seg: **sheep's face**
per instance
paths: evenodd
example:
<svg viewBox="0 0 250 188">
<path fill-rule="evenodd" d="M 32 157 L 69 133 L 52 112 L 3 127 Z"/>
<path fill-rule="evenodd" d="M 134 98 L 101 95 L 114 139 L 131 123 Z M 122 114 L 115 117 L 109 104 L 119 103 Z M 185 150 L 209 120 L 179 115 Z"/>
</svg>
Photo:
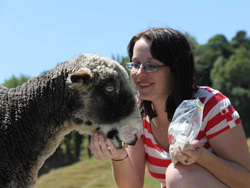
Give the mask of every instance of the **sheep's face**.
<svg viewBox="0 0 250 188">
<path fill-rule="evenodd" d="M 138 108 L 135 100 L 133 91 L 126 72 L 122 66 L 118 63 L 105 58 L 96 58 L 85 60 L 83 67 L 69 76 L 69 81 L 73 89 L 76 90 L 79 95 L 79 103 L 81 104 L 77 111 L 74 115 L 73 122 L 77 127 L 80 132 L 91 134 L 95 132 L 101 133 L 106 137 L 111 139 L 117 148 L 122 148 L 122 142 L 130 145 L 134 145 L 141 131 L 142 123 Z"/>
</svg>

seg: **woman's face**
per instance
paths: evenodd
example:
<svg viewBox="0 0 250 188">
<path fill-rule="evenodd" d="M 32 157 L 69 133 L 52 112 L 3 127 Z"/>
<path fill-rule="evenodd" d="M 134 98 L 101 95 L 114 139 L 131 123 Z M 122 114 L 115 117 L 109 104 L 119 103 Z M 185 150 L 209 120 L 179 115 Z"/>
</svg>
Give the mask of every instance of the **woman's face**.
<svg viewBox="0 0 250 188">
<path fill-rule="evenodd" d="M 162 101 L 163 99 L 165 102 L 171 90 L 170 80 L 171 76 L 171 72 L 169 67 L 168 66 L 159 68 L 160 69 L 156 72 L 148 72 L 144 71 L 142 65 L 137 71 L 133 72 L 131 70 L 131 76 L 136 87 L 139 95 L 139 98 L 143 100 L 151 101 L 153 102 L 158 100 Z M 164 65 L 164 64 L 157 60 L 153 58 L 150 52 L 151 43 L 152 42 L 146 39 L 142 38 L 135 43 L 135 45 L 133 51 L 132 62 L 135 63 L 141 64 L 150 63 L 154 63 L 158 65 Z"/>
</svg>

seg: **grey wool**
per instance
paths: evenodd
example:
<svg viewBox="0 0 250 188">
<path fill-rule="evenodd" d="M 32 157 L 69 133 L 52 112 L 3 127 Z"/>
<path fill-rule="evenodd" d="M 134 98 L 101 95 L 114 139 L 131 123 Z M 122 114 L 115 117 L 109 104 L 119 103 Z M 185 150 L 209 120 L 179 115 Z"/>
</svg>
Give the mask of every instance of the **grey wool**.
<svg viewBox="0 0 250 188">
<path fill-rule="evenodd" d="M 74 130 L 84 133 L 91 134 L 98 132 L 111 139 L 114 144 L 117 148 L 122 148 L 122 142 L 130 145 L 134 145 L 141 130 L 142 124 L 141 119 L 134 96 L 134 93 L 129 81 L 127 73 L 121 65 L 115 61 L 92 54 L 82 54 L 73 59 L 60 63 L 54 68 L 37 77 L 32 78 L 26 83 L 16 88 L 8 89 L 0 85 L 0 188 L 30 188 L 34 186 L 37 180 L 37 175 L 39 170 L 47 158 L 54 153 L 64 136 Z"/>
</svg>

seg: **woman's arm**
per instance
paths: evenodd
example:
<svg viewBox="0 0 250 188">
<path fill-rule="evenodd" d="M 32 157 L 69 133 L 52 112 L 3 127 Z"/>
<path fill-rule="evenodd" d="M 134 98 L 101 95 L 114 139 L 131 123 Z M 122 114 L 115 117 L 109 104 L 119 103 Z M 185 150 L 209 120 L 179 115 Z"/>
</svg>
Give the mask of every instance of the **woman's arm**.
<svg viewBox="0 0 250 188">
<path fill-rule="evenodd" d="M 234 128 L 227 130 L 211 139 L 209 143 L 213 149 L 216 155 L 211 155 L 211 153 L 203 152 L 204 155 L 197 161 L 200 165 L 204 167 L 229 187 L 250 187 L 250 157 L 245 135 L 243 129 L 242 124 L 238 124 Z"/>
<path fill-rule="evenodd" d="M 210 145 L 213 149 L 216 155 L 208 151 L 204 148 L 200 146 L 202 145 L 197 140 L 193 142 L 194 151 L 190 150 L 190 151 L 187 150 L 181 151 L 188 156 L 187 160 L 192 163 L 196 162 L 207 170 L 216 177 L 222 182 L 229 187 L 233 187 L 250 188 L 250 157 L 248 148 L 242 124 L 238 124 L 237 126 L 220 134 L 209 140 Z M 184 155 L 179 159 L 183 163 L 185 157 Z"/>
<path fill-rule="evenodd" d="M 91 139 L 91 142 L 89 147 L 91 151 L 97 159 L 102 160 L 108 160 L 113 159 L 112 162 L 113 173 L 115 181 L 119 188 L 134 188 L 132 187 L 138 188 L 143 187 L 145 170 L 145 153 L 144 146 L 142 138 L 139 138 L 135 146 L 130 146 L 126 149 L 122 148 L 123 149 L 116 149 L 110 139 L 104 140 L 103 135 L 94 134 Z"/>
<path fill-rule="evenodd" d="M 144 183 L 145 167 L 145 152 L 142 138 L 139 138 L 135 146 L 128 146 L 127 151 L 129 156 L 126 160 L 120 161 L 113 161 L 112 159 L 113 172 L 116 183 L 119 187 L 120 188 L 138 188 L 143 187 Z"/>
</svg>

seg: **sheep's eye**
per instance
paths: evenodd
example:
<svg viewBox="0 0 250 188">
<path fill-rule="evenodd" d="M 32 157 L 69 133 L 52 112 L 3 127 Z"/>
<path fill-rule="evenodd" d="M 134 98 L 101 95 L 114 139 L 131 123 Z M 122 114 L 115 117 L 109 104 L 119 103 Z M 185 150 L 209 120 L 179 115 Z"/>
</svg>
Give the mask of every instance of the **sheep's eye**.
<svg viewBox="0 0 250 188">
<path fill-rule="evenodd" d="M 107 92 L 111 93 L 112 92 L 114 91 L 115 87 L 113 85 L 109 85 L 111 86 L 108 86 L 105 88 Z"/>
</svg>

